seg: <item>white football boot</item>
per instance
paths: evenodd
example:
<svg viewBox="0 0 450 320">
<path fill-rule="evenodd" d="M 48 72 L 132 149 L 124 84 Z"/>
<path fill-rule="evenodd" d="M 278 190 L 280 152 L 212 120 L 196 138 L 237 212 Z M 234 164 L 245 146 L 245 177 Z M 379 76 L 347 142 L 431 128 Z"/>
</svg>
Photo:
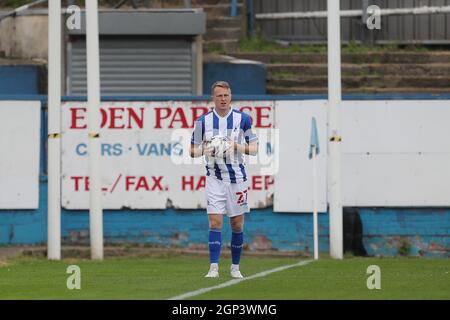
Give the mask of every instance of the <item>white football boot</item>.
<svg viewBox="0 0 450 320">
<path fill-rule="evenodd" d="M 239 265 L 236 265 L 232 264 L 230 269 L 230 273 L 232 278 L 244 278 L 239 269 Z"/>
<path fill-rule="evenodd" d="M 218 264 L 216 263 L 211 263 L 209 272 L 207 274 L 205 277 L 210 278 L 215 278 L 219 277 L 219 271 Z"/>
</svg>

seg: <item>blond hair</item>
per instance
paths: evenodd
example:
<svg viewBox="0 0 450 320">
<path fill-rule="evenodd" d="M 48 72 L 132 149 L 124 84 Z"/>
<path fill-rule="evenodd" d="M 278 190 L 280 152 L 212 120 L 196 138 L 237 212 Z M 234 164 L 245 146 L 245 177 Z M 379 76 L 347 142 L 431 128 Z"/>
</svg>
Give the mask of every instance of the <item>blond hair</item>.
<svg viewBox="0 0 450 320">
<path fill-rule="evenodd" d="M 228 89 L 232 90 L 231 89 L 229 83 L 225 81 L 217 81 L 212 85 L 211 90 L 211 95 L 214 95 L 214 91 L 215 87 L 220 87 Z"/>
</svg>

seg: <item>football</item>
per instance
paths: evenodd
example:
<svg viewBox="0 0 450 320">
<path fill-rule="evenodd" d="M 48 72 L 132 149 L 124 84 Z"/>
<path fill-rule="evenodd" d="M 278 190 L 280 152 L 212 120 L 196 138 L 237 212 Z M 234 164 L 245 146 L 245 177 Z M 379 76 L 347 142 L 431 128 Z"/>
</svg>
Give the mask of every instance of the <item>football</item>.
<svg viewBox="0 0 450 320">
<path fill-rule="evenodd" d="M 226 137 L 218 136 L 216 136 L 211 139 L 210 144 L 214 149 L 214 157 L 219 158 L 223 158 L 225 155 L 229 145 L 229 143 Z"/>
</svg>

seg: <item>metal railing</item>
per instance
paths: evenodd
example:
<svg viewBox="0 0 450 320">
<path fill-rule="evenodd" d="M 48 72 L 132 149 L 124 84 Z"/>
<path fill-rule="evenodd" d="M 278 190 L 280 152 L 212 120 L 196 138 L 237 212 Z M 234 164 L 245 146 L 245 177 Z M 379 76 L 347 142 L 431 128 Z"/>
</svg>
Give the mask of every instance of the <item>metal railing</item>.
<svg viewBox="0 0 450 320">
<path fill-rule="evenodd" d="M 446 13 L 450 13 L 450 6 L 443 6 L 435 7 L 421 6 L 423 7 L 403 8 L 398 8 L 380 9 L 379 13 L 381 16 L 400 15 L 418 15 L 429 14 Z M 328 14 L 327 11 L 312 11 L 310 12 L 299 12 L 265 13 L 256 14 L 255 18 L 259 20 L 302 19 L 315 18 L 327 18 Z M 357 17 L 362 16 L 366 13 L 361 9 L 354 10 L 340 10 L 340 17 Z"/>
<path fill-rule="evenodd" d="M 20 7 L 1 16 L 0 17 L 0 21 L 8 17 L 13 17 L 17 15 L 19 13 L 27 10 L 32 7 L 37 5 L 49 1 L 47 0 L 38 0 L 28 4 L 24 5 Z"/>
<path fill-rule="evenodd" d="M 436 45 L 450 45 L 450 0 L 341 0 L 342 41 L 346 43 L 354 41 L 360 41 L 364 43 L 369 36 L 373 42 L 379 44 L 391 44 L 402 45 L 413 44 Z M 326 0 L 253 0 L 256 25 L 261 34 L 268 38 L 287 41 L 316 44 L 326 43 Z M 382 29 L 368 30 L 366 23 L 369 16 L 372 20 L 375 13 L 366 14 L 368 5 L 375 5 L 379 7 L 379 13 Z"/>
</svg>

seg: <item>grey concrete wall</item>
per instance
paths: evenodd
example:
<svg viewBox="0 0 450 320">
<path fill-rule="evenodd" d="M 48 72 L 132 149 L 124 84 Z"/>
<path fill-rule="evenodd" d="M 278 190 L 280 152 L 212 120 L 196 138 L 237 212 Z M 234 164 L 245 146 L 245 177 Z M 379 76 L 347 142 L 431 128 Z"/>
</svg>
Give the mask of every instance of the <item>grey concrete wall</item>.
<svg viewBox="0 0 450 320">
<path fill-rule="evenodd" d="M 11 58 L 47 60 L 48 48 L 48 20 L 47 15 L 31 15 L 29 16 L 19 16 L 15 18 L 8 18 L 0 22 L 0 52 L 4 52 L 5 56 Z"/>
<path fill-rule="evenodd" d="M 148 11 L 132 11 L 128 12 L 120 11 L 108 11 L 100 12 L 100 33 L 106 35 L 118 34 L 165 35 L 196 35 L 205 33 L 206 23 L 206 17 L 204 12 L 198 11 L 194 12 L 183 10 L 177 12 L 167 12 L 163 15 L 158 11 L 154 12 Z M 47 10 L 32 10 L 24 14 L 11 18 L 0 21 L 0 55 L 2 51 L 7 58 L 34 59 L 47 60 L 48 50 L 48 23 Z M 82 21 L 83 29 L 79 32 L 75 31 L 69 33 L 76 34 L 85 34 L 84 21 Z M 63 18 L 63 34 L 65 30 L 65 21 Z"/>
</svg>

